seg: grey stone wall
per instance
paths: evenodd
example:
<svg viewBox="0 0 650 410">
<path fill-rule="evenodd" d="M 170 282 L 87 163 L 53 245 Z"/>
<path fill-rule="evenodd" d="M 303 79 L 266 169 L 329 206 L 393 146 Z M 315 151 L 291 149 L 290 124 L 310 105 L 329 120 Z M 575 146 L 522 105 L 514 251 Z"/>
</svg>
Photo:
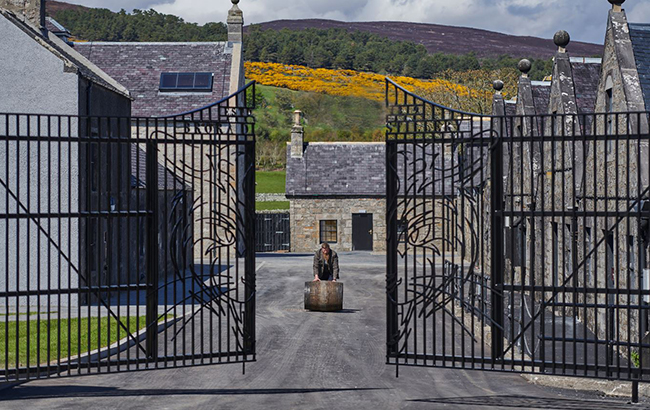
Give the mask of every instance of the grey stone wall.
<svg viewBox="0 0 650 410">
<path fill-rule="evenodd" d="M 352 251 L 352 214 L 359 213 L 373 214 L 373 251 L 386 251 L 386 226 L 385 221 L 386 209 L 385 198 L 364 198 L 334 199 L 320 198 L 316 199 L 298 198 L 290 198 L 291 236 L 291 252 L 313 252 L 319 248 L 320 220 L 337 220 L 337 242 L 332 244 L 332 248 L 337 251 Z"/>
<path fill-rule="evenodd" d="M 615 216 L 617 212 L 626 212 L 630 207 L 630 202 L 619 198 L 635 197 L 647 187 L 650 179 L 647 160 L 648 156 L 647 141 L 632 140 L 629 144 L 623 137 L 619 142 L 617 136 L 631 133 L 648 134 L 648 116 L 624 115 L 610 118 L 606 115 L 596 116 L 595 129 L 597 135 L 611 135 L 611 141 L 588 142 L 586 148 L 587 154 L 583 207 L 588 210 L 609 211 L 612 217 L 591 218 L 580 223 L 580 237 L 590 237 L 585 248 L 579 240 L 580 253 L 594 252 L 589 262 L 580 273 L 580 280 L 588 285 L 601 288 L 638 290 L 644 266 L 638 266 L 639 251 L 648 253 L 647 228 L 638 226 L 636 218 L 631 218 L 623 223 Z M 601 76 L 598 86 L 595 112 L 607 113 L 607 89 L 611 88 L 611 112 L 630 112 L 646 110 L 641 89 L 625 13 L 611 10 L 608 19 Z M 621 340 L 637 341 L 639 325 L 637 311 L 618 310 L 613 327 Z M 578 310 L 578 314 L 599 337 L 608 339 L 608 309 L 589 309 L 586 315 Z M 585 297 L 587 303 L 610 304 L 639 303 L 638 296 L 612 295 L 608 296 L 601 294 L 596 297 L 590 294 Z"/>
</svg>

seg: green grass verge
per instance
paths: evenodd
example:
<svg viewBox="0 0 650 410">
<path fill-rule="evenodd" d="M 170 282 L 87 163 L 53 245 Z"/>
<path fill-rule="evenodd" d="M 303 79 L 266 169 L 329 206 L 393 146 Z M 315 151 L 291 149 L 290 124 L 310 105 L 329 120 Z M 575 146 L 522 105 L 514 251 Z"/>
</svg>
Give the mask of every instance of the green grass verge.
<svg viewBox="0 0 650 410">
<path fill-rule="evenodd" d="M 42 320 L 19 321 L 17 327 L 16 322 L 8 322 L 8 335 L 5 323 L 0 324 L 0 367 L 5 367 L 7 342 L 8 340 L 8 364 L 10 368 L 16 365 L 17 355 L 19 366 L 32 366 L 57 360 L 59 350 L 62 361 L 69 357 L 108 346 L 126 336 L 126 332 L 117 322 L 113 317 L 102 317 L 100 322 L 98 318 L 94 317 L 88 320 L 88 318 L 56 319 L 48 321 Z M 122 318 L 122 323 L 133 333 L 146 327 L 146 316 Z M 18 356 L 16 352 L 16 344 L 18 340 Z M 173 318 L 171 314 L 166 319 Z"/>
<path fill-rule="evenodd" d="M 256 171 L 256 193 L 285 193 L 286 171 Z"/>
<path fill-rule="evenodd" d="M 256 211 L 271 210 L 290 210 L 290 201 L 269 201 L 267 202 L 256 202 Z"/>
</svg>

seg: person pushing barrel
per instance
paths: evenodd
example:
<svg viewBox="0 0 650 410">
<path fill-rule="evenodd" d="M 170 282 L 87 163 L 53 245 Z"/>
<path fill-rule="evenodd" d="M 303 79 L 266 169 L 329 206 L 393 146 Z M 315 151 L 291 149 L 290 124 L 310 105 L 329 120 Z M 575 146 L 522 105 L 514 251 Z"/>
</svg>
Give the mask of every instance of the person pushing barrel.
<svg viewBox="0 0 650 410">
<path fill-rule="evenodd" d="M 332 250 L 331 249 L 328 243 L 323 243 L 318 251 L 317 250 L 314 256 L 313 267 L 314 281 L 331 281 L 336 282 L 339 278 L 339 262 L 337 253 Z"/>
</svg>

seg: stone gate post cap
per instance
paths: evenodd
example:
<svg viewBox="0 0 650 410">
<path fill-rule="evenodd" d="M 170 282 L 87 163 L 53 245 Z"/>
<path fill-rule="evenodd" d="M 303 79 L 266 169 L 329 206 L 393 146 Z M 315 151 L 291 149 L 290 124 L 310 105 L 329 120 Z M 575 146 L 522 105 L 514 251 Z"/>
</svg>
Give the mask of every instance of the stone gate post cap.
<svg viewBox="0 0 650 410">
<path fill-rule="evenodd" d="M 553 39 L 555 44 L 559 47 L 564 48 L 568 47 L 567 46 L 570 42 L 570 36 L 568 32 L 564 30 L 559 30 L 561 31 L 556 32 Z"/>
<path fill-rule="evenodd" d="M 622 6 L 622 4 L 627 0 L 608 0 L 610 4 L 612 4 L 614 6 Z"/>
<path fill-rule="evenodd" d="M 496 80 L 494 81 L 493 82 L 493 86 L 494 90 L 499 91 L 501 91 L 504 87 L 504 82 L 500 80 Z"/>
<path fill-rule="evenodd" d="M 526 74 L 531 70 L 532 66 L 531 62 L 527 59 L 523 59 L 521 60 L 520 60 L 517 66 L 519 70 L 520 71 L 525 74 Z"/>
<path fill-rule="evenodd" d="M 231 0 L 231 2 L 235 5 L 236 5 L 241 1 L 239 0 Z"/>
</svg>

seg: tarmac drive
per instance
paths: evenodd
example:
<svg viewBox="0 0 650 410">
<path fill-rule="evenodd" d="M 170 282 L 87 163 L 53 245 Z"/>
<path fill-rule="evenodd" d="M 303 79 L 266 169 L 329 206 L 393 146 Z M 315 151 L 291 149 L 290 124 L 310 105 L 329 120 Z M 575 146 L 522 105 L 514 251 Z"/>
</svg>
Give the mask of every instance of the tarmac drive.
<svg viewBox="0 0 650 410">
<path fill-rule="evenodd" d="M 312 255 L 257 255 L 257 363 L 246 364 L 246 373 L 242 374 L 242 365 L 219 365 L 188 368 L 63 378 L 29 382 L 0 391 L 0 409 L 158 409 L 352 409 L 356 410 L 371 409 L 506 409 L 510 408 L 611 410 L 648 408 L 649 404 L 629 405 L 626 399 L 603 398 L 599 395 L 547 388 L 529 384 L 520 375 L 472 371 L 411 368 L 401 367 L 399 379 L 395 377 L 395 367 L 385 365 L 385 257 L 357 252 L 340 254 L 341 279 L 344 283 L 344 311 L 339 313 L 308 312 L 303 310 L 303 283 L 311 278 Z"/>
</svg>

